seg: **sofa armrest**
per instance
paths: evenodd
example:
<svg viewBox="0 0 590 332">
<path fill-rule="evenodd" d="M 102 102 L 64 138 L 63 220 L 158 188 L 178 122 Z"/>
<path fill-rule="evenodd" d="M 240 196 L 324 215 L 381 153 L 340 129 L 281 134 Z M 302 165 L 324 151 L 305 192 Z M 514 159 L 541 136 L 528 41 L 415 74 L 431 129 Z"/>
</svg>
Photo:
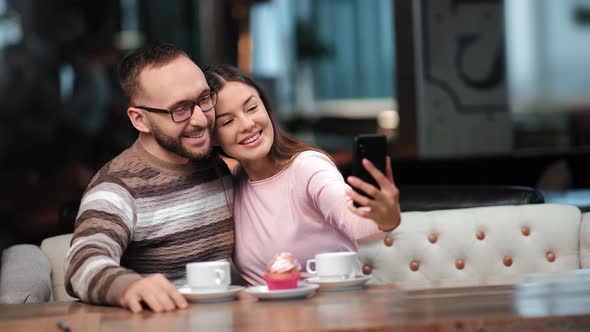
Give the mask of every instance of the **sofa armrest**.
<svg viewBox="0 0 590 332">
<path fill-rule="evenodd" d="M 34 245 L 26 244 L 22 244 L 12 246 L 4 250 L 2 254 L 0 277 L 0 303 L 12 304 L 25 303 L 40 303 L 52 301 L 51 266 L 47 257 L 40 248 Z"/>
<path fill-rule="evenodd" d="M 542 193 L 534 188 L 518 186 L 448 186 L 400 186 L 400 206 L 402 211 L 427 211 L 466 208 L 492 206 L 513 205 L 536 204 L 544 203 L 544 198 Z"/>
</svg>

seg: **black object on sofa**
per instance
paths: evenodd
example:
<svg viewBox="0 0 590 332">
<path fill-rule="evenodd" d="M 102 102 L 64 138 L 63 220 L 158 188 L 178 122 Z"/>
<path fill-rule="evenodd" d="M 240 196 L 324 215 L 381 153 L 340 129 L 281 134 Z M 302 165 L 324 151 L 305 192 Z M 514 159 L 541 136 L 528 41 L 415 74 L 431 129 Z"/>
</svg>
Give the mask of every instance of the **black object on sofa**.
<svg viewBox="0 0 590 332">
<path fill-rule="evenodd" d="M 402 212 L 415 211 L 424 211 L 476 207 L 506 205 L 518 205 L 544 203 L 544 198 L 541 192 L 533 188 L 520 186 L 457 186 L 441 185 L 439 186 L 407 186 L 399 187 L 400 193 L 400 205 Z"/>
</svg>

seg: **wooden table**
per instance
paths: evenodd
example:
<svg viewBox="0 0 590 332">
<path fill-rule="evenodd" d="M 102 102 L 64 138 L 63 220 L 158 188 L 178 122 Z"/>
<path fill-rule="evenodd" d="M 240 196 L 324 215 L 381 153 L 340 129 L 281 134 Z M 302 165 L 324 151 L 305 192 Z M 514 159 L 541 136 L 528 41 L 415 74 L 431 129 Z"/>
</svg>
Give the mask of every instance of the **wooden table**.
<svg viewBox="0 0 590 332">
<path fill-rule="evenodd" d="M 439 282 L 436 289 L 420 289 L 390 285 L 370 286 L 359 290 L 335 292 L 321 291 L 307 299 L 284 301 L 260 301 L 244 292 L 240 293 L 237 301 L 207 304 L 192 304 L 187 310 L 161 314 L 150 313 L 134 314 L 119 308 L 88 305 L 77 302 L 68 302 L 34 305 L 0 305 L 0 331 L 59 331 L 54 324 L 61 319 L 69 324 L 72 332 L 85 331 L 323 331 L 536 331 L 590 331 L 590 272 L 583 270 L 578 271 L 510 277 L 515 284 L 482 285 L 466 287 L 448 287 Z"/>
</svg>

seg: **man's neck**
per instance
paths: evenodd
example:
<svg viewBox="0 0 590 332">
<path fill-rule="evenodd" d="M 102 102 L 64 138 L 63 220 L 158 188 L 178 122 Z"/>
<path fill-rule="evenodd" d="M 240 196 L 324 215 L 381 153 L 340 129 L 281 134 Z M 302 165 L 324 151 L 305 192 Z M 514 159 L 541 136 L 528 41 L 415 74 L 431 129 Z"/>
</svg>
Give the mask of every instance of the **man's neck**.
<svg viewBox="0 0 590 332">
<path fill-rule="evenodd" d="M 142 146 L 148 153 L 157 158 L 165 162 L 173 164 L 186 164 L 189 162 L 188 158 L 179 155 L 175 153 L 169 151 L 165 149 L 157 143 L 153 136 L 140 133 L 139 137 L 139 141 Z"/>
</svg>

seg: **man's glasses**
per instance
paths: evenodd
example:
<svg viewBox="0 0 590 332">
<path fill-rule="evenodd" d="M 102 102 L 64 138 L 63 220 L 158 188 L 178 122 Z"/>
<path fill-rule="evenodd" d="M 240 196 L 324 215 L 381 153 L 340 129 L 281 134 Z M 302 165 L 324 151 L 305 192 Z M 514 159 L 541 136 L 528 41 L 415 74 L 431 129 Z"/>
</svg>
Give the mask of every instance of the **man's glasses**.
<svg viewBox="0 0 590 332">
<path fill-rule="evenodd" d="M 132 106 L 149 112 L 162 113 L 170 114 L 173 122 L 178 123 L 184 122 L 192 117 L 194 111 L 195 105 L 198 105 L 202 112 L 207 112 L 214 108 L 216 104 L 217 100 L 217 96 L 216 92 L 212 91 L 206 95 L 201 97 L 195 101 L 188 101 L 183 103 L 176 106 L 172 110 L 154 108 L 145 106 Z"/>
</svg>

